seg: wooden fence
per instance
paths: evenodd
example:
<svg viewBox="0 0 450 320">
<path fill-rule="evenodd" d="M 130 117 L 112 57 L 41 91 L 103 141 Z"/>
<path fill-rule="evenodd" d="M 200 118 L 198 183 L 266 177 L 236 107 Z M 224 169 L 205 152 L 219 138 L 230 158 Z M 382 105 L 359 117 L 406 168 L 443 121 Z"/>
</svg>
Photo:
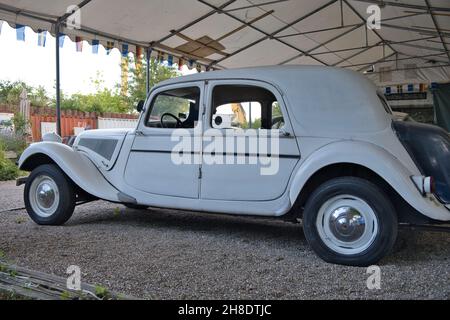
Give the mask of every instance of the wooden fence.
<svg viewBox="0 0 450 320">
<path fill-rule="evenodd" d="M 61 125 L 62 137 L 75 135 L 75 128 L 90 129 L 98 129 L 98 119 L 100 118 L 123 119 L 136 120 L 139 116 L 130 114 L 83 112 L 70 110 L 62 110 L 61 121 Z M 56 123 L 56 110 L 52 108 L 47 108 L 33 107 L 32 105 L 30 112 L 30 117 L 32 137 L 33 141 L 40 141 L 42 138 L 42 123 Z M 0 105 L 0 113 L 10 113 L 14 114 L 18 112 L 18 107 L 9 105 Z"/>
</svg>

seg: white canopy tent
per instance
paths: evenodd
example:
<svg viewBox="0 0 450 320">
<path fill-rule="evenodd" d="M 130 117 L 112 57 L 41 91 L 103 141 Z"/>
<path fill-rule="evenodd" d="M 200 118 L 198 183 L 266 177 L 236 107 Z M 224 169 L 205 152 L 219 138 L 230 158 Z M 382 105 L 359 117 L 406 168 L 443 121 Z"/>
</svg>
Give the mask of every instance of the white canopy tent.
<svg viewBox="0 0 450 320">
<path fill-rule="evenodd" d="M 0 0 L 0 20 L 7 21 L 11 26 L 22 25 L 29 26 L 35 30 L 47 30 L 54 34 L 64 33 L 74 40 L 76 36 L 91 42 L 95 39 L 105 46 L 122 48 L 125 43 L 131 52 L 136 52 L 138 47 L 146 49 L 147 57 L 167 54 L 177 61 L 200 64 L 203 70 L 232 68 L 261 65 L 296 64 L 336 66 L 364 72 L 379 85 L 427 82 L 446 82 L 450 80 L 450 0 L 401 0 L 397 1 L 359 0 L 150 0 Z M 367 29 L 368 6 L 373 4 L 381 6 L 381 30 Z M 74 5 L 81 9 L 73 16 Z M 59 66 L 59 45 L 57 49 L 57 65 Z M 57 68 L 57 86 L 59 87 L 59 68 Z"/>
</svg>

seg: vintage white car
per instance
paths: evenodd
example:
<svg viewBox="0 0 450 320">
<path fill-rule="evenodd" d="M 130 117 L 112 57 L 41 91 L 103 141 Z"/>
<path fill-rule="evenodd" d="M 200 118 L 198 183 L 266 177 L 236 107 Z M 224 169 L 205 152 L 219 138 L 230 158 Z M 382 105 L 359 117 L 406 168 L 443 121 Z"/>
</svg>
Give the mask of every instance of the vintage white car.
<svg viewBox="0 0 450 320">
<path fill-rule="evenodd" d="M 306 239 L 319 256 L 329 262 L 349 265 L 366 266 L 377 262 L 391 250 L 396 240 L 399 223 L 419 225 L 450 222 L 450 140 L 448 134 L 437 127 L 395 120 L 389 106 L 373 84 L 359 73 L 340 69 L 309 66 L 251 68 L 202 73 L 166 81 L 153 88 L 145 103 L 139 103 L 140 119 L 136 130 L 92 130 L 80 134 L 72 146 L 63 145 L 58 137 L 48 136 L 42 142 L 31 145 L 20 158 L 19 167 L 31 173 L 25 182 L 24 198 L 29 215 L 36 223 L 44 225 L 61 225 L 70 218 L 76 205 L 88 201 L 101 199 L 135 208 L 156 207 L 229 214 L 270 217 L 302 222 Z"/>
</svg>

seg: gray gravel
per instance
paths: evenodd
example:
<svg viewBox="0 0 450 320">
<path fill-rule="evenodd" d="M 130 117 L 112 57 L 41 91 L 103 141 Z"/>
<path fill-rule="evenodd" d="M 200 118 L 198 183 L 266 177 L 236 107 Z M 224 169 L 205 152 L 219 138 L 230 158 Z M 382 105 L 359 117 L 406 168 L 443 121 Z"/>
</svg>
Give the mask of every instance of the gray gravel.
<svg viewBox="0 0 450 320">
<path fill-rule="evenodd" d="M 301 226 L 277 221 L 153 209 L 144 211 L 126 209 L 122 206 L 99 201 L 79 207 L 70 221 L 63 227 L 40 227 L 31 221 L 24 210 L 1 212 L 0 217 L 0 249 L 10 261 L 22 266 L 62 276 L 70 265 L 81 266 L 83 281 L 105 286 L 115 291 L 141 298 L 154 299 L 406 299 L 450 299 L 450 234 L 439 233 L 401 231 L 395 252 L 380 263 L 382 277 L 381 290 L 368 290 L 366 286 L 366 269 L 330 265 L 317 258 L 305 241 Z M 0 183 L 0 211 L 23 206 L 22 188 L 16 188 L 13 182 Z"/>
</svg>

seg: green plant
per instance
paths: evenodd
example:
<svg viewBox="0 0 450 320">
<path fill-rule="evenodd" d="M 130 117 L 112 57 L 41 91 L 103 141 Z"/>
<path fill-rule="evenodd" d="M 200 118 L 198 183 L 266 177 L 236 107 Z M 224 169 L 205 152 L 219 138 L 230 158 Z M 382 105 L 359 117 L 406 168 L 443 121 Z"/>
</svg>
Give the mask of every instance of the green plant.
<svg viewBox="0 0 450 320">
<path fill-rule="evenodd" d="M 18 224 L 21 224 L 26 222 L 27 221 L 25 217 L 20 217 L 16 218 L 15 222 Z"/>
<path fill-rule="evenodd" d="M 16 153 L 18 157 L 21 155 L 28 145 L 24 137 L 17 136 L 13 135 L 0 135 L 0 143 L 3 147 L 4 152 L 5 151 L 12 151 Z"/>
<path fill-rule="evenodd" d="M 108 289 L 104 287 L 98 285 L 96 286 L 95 287 L 95 295 L 99 298 L 103 300 L 105 300 L 109 299 L 110 295 Z"/>
<path fill-rule="evenodd" d="M 60 296 L 61 300 L 71 300 L 71 296 L 70 292 L 66 291 L 63 291 Z"/>
<path fill-rule="evenodd" d="M 16 179 L 20 174 L 20 172 L 18 168 L 13 162 L 8 159 L 6 159 L 4 152 L 3 146 L 0 142 L 0 181 L 7 181 Z"/>
<path fill-rule="evenodd" d="M 16 113 L 13 118 L 12 121 L 14 125 L 14 130 L 17 137 L 22 138 L 26 137 L 28 133 L 28 130 L 30 126 L 30 122 L 26 119 L 24 115 L 20 113 Z"/>
</svg>

